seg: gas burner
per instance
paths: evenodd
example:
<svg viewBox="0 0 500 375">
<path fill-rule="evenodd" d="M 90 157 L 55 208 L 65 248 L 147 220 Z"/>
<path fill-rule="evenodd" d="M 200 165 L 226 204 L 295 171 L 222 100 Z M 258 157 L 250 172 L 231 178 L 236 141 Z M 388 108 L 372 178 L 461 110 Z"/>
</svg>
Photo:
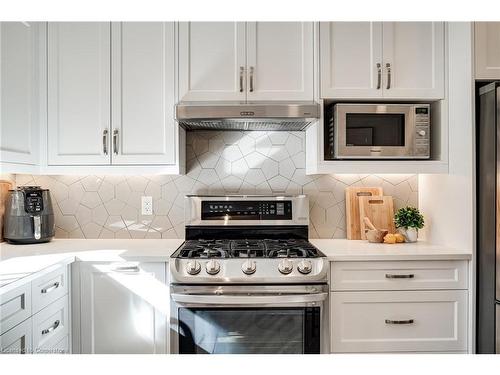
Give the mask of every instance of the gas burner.
<svg viewBox="0 0 500 375">
<path fill-rule="evenodd" d="M 190 240 L 185 242 L 183 246 L 180 250 L 178 257 L 183 258 L 224 258 L 228 257 L 229 246 L 225 241 L 219 240 Z"/>
</svg>

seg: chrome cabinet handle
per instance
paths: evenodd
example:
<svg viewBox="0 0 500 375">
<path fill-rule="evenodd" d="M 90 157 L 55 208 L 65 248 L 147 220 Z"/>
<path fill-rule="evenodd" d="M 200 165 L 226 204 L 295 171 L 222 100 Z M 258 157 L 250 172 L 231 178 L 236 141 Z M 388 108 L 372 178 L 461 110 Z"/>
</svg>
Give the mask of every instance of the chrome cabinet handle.
<svg viewBox="0 0 500 375">
<path fill-rule="evenodd" d="M 387 85 L 386 89 L 390 89 L 391 87 L 391 65 L 390 63 L 386 63 L 386 67 L 388 76 L 387 81 Z"/>
<path fill-rule="evenodd" d="M 239 89 L 240 92 L 243 92 L 243 85 L 244 71 L 244 67 L 242 66 L 240 66 L 240 70 L 239 85 L 240 86 Z"/>
<path fill-rule="evenodd" d="M 113 132 L 113 151 L 115 155 L 118 155 L 118 129 L 114 129 Z"/>
<path fill-rule="evenodd" d="M 60 283 L 58 282 L 56 282 L 51 285 L 51 286 L 41 289 L 41 293 L 44 294 L 50 293 L 52 291 L 56 289 L 60 286 Z"/>
<path fill-rule="evenodd" d="M 114 268 L 113 271 L 118 272 L 139 272 L 140 270 L 141 269 L 137 266 L 135 265 L 133 266 L 119 266 Z"/>
<path fill-rule="evenodd" d="M 252 65 L 250 68 L 250 86 L 249 91 L 252 92 L 254 91 L 253 83 L 254 79 L 254 68 Z"/>
<path fill-rule="evenodd" d="M 399 325 L 412 324 L 414 323 L 414 319 L 402 320 L 395 320 L 385 319 L 385 324 Z"/>
<path fill-rule="evenodd" d="M 385 274 L 385 278 L 390 279 L 412 279 L 414 278 L 414 274 Z"/>
<path fill-rule="evenodd" d="M 375 89 L 379 90 L 381 87 L 381 77 L 382 71 L 381 64 L 379 63 L 376 64 L 377 68 L 377 88 Z"/>
<path fill-rule="evenodd" d="M 108 140 L 107 142 L 108 136 L 108 131 L 109 130 L 105 129 L 103 131 L 103 151 L 104 155 L 108 155 Z"/>
<path fill-rule="evenodd" d="M 60 321 L 58 320 L 56 320 L 49 328 L 42 330 L 41 334 L 44 335 L 45 335 L 53 331 L 60 325 Z"/>
</svg>

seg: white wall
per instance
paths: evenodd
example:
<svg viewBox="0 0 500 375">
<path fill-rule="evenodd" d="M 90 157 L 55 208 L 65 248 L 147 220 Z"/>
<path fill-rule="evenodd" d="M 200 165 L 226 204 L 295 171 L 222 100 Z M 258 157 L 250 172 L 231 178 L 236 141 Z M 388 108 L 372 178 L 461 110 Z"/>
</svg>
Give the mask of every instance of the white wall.
<svg viewBox="0 0 500 375">
<path fill-rule="evenodd" d="M 449 175 L 419 175 L 419 207 L 426 217 L 426 227 L 422 234 L 425 239 L 433 243 L 465 249 L 472 251 L 474 247 L 474 205 L 475 201 L 474 192 L 474 138 L 472 59 L 472 24 L 464 22 L 449 22 L 448 27 L 448 67 L 449 71 L 448 82 L 449 130 Z"/>
</svg>

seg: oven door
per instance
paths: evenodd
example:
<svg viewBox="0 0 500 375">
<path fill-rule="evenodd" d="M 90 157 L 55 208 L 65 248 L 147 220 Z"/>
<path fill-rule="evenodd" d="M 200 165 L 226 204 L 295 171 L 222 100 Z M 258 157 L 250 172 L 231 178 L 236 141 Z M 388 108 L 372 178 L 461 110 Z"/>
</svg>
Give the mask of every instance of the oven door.
<svg viewBox="0 0 500 375">
<path fill-rule="evenodd" d="M 328 330 L 325 324 L 328 293 L 326 285 L 314 286 L 171 286 L 171 304 L 170 347 L 172 353 L 189 354 L 281 354 L 324 353 L 328 352 Z"/>
<path fill-rule="evenodd" d="M 335 108 L 334 118 L 335 136 L 335 158 L 344 159 L 401 159 L 414 157 L 414 145 L 415 117 L 412 105 L 397 105 L 371 104 L 367 105 L 359 104 L 338 104 Z"/>
</svg>

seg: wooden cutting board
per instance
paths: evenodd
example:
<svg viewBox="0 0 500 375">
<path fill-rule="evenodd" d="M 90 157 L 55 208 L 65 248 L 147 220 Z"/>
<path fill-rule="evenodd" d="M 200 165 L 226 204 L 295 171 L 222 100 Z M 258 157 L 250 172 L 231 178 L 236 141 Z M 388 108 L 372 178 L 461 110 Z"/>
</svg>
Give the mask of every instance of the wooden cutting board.
<svg viewBox="0 0 500 375">
<path fill-rule="evenodd" d="M 12 189 L 12 183 L 8 181 L 4 180 L 0 180 L 0 242 L 3 241 L 3 219 L 8 192 L 8 190 Z"/>
<path fill-rule="evenodd" d="M 353 240 L 358 240 L 362 239 L 361 234 L 361 223 L 362 219 L 359 215 L 359 198 L 365 196 L 365 197 L 376 196 L 383 196 L 383 191 L 381 187 L 349 187 L 345 189 L 346 195 L 346 222 L 347 238 Z"/>
<path fill-rule="evenodd" d="M 378 196 L 366 197 L 359 197 L 359 212 L 360 218 L 368 217 L 374 226 L 378 229 L 383 230 L 388 230 L 390 234 L 395 232 L 395 226 L 393 221 L 394 215 L 393 199 L 392 196 Z M 361 221 L 361 238 L 366 240 L 365 231 L 366 226 L 363 220 Z"/>
</svg>

